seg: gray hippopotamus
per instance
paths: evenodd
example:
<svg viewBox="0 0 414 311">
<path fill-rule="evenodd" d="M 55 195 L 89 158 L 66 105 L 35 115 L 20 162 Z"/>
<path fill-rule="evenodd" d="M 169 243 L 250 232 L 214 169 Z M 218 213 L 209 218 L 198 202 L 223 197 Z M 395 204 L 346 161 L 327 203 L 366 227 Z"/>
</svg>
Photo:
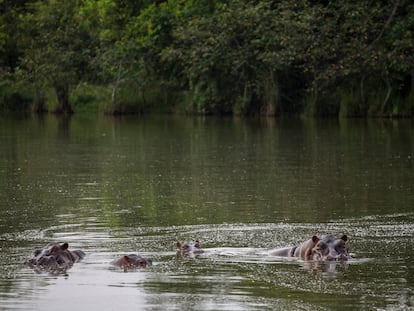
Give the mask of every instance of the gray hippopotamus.
<svg viewBox="0 0 414 311">
<path fill-rule="evenodd" d="M 32 257 L 26 260 L 25 264 L 30 267 L 40 271 L 43 270 L 65 270 L 73 266 L 74 263 L 79 261 L 85 257 L 85 253 L 80 250 L 69 250 L 69 246 L 68 243 L 59 244 L 57 243 L 49 243 L 44 247 L 40 248 L 36 248 L 33 252 Z"/>
<path fill-rule="evenodd" d="M 144 268 L 152 265 L 152 260 L 148 259 L 136 254 L 128 254 L 130 255 L 125 255 L 120 258 L 113 261 L 112 264 L 123 269 L 125 273 L 129 270 L 131 270 L 139 268 Z"/>
<path fill-rule="evenodd" d="M 188 257 L 194 257 L 204 252 L 198 239 L 195 241 L 182 243 L 178 241 L 176 243 L 177 252 L 176 254 L 177 258 Z"/>
<path fill-rule="evenodd" d="M 315 246 L 312 250 L 312 260 L 347 260 L 351 258 L 348 252 L 348 238 L 345 234 L 339 238 L 333 235 L 329 235 L 323 237 L 317 242 Z"/>
<path fill-rule="evenodd" d="M 270 255 L 286 257 L 296 257 L 305 260 L 316 260 L 320 261 L 333 260 L 347 260 L 351 257 L 348 253 L 348 239 L 346 234 L 339 238 L 335 236 L 331 235 L 325 236 L 320 238 L 315 235 L 312 238 L 304 242 L 298 246 L 289 247 L 276 249 L 270 251 Z"/>
</svg>

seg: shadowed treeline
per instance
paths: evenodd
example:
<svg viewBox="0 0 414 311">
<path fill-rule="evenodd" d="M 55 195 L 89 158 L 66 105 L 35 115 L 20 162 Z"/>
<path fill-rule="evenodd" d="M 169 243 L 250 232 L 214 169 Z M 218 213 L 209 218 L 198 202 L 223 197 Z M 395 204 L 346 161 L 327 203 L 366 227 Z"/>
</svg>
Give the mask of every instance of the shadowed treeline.
<svg viewBox="0 0 414 311">
<path fill-rule="evenodd" d="M 357 117 L 363 116 L 398 117 L 412 116 L 414 107 L 414 57 L 412 52 L 414 19 L 414 5 L 408 0 L 380 1 L 301 1 L 279 0 L 246 1 L 234 0 L 149 1 L 89 0 L 67 1 L 45 0 L 2 0 L 0 4 L 0 109 L 4 111 L 48 111 L 61 114 L 82 113 L 90 111 L 118 114 L 154 112 L 174 112 L 200 114 L 264 115 L 269 116 L 291 115 Z"/>
</svg>

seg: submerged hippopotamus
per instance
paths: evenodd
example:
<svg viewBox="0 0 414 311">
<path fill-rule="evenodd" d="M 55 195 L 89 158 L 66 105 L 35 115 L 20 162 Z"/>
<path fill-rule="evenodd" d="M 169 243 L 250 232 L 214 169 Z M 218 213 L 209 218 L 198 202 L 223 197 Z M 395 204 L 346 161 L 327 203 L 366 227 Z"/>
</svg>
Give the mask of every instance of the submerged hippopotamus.
<svg viewBox="0 0 414 311">
<path fill-rule="evenodd" d="M 339 238 L 332 235 L 322 237 L 316 244 L 312 251 L 312 260 L 347 260 L 351 258 L 348 252 L 348 238 L 345 234 Z"/>
<path fill-rule="evenodd" d="M 182 243 L 178 241 L 176 242 L 177 254 L 177 258 L 188 257 L 194 257 L 204 252 L 198 239 L 195 241 Z"/>
<path fill-rule="evenodd" d="M 152 260 L 150 259 L 145 258 L 139 255 L 133 254 L 128 254 L 130 255 L 125 255 L 118 259 L 113 261 L 112 264 L 123 269 L 125 273 L 129 270 L 131 270 L 139 268 L 144 268 L 152 265 Z"/>
<path fill-rule="evenodd" d="M 298 246 L 289 247 L 272 250 L 270 251 L 270 255 L 286 257 L 296 257 L 305 260 L 316 260 L 320 261 L 337 260 L 347 260 L 351 257 L 348 253 L 348 239 L 346 234 L 339 238 L 335 236 L 331 235 L 325 236 L 320 238 L 315 235 L 312 238 L 304 242 Z"/>
<path fill-rule="evenodd" d="M 74 263 L 79 261 L 85 257 L 85 253 L 80 250 L 76 250 L 72 251 L 68 249 L 69 247 L 68 243 L 59 244 L 57 243 L 50 243 L 44 247 L 40 248 L 36 248 L 33 252 L 32 257 L 25 261 L 26 265 L 39 271 L 46 270 L 44 271 L 65 270 L 73 266 Z"/>
</svg>

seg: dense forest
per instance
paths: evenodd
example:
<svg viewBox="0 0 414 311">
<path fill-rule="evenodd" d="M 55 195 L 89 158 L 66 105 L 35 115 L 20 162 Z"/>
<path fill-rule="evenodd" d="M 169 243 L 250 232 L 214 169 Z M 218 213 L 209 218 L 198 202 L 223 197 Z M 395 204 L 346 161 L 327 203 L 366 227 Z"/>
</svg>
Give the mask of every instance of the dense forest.
<svg viewBox="0 0 414 311">
<path fill-rule="evenodd" d="M 93 0 L 0 0 L 0 110 L 64 113 L 100 112 L 114 114 L 157 112 L 175 112 L 197 114 L 227 114 L 276 116 L 291 115 L 357 117 L 378 116 L 412 116 L 414 112 L 414 2 L 410 0 L 298 0 Z"/>
</svg>

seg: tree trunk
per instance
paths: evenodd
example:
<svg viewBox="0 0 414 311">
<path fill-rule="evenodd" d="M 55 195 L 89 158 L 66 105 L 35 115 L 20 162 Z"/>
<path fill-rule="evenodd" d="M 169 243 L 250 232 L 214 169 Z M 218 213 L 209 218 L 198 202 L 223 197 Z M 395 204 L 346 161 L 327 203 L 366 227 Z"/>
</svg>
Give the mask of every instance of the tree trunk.
<svg viewBox="0 0 414 311">
<path fill-rule="evenodd" d="M 69 86 L 64 84 L 62 85 L 59 84 L 54 86 L 58 102 L 57 106 L 53 111 L 53 113 L 58 114 L 72 114 L 73 110 L 69 101 Z"/>
<path fill-rule="evenodd" d="M 360 82 L 360 100 L 359 107 L 360 113 L 361 115 L 365 115 L 366 111 L 366 101 L 364 88 L 364 84 L 365 76 L 362 76 Z"/>
<path fill-rule="evenodd" d="M 116 104 L 117 98 L 117 92 L 120 84 L 121 78 L 121 63 L 119 63 L 118 66 L 116 80 L 112 90 L 111 103 L 113 107 L 114 108 Z"/>
<path fill-rule="evenodd" d="M 385 98 L 381 106 L 381 112 L 380 110 L 381 115 L 384 115 L 385 108 L 388 102 L 391 95 L 392 89 L 391 83 L 390 82 L 387 76 L 384 80 L 387 86 L 387 93 Z"/>
<path fill-rule="evenodd" d="M 262 109 L 261 114 L 267 116 L 275 116 L 277 112 L 278 98 L 278 90 L 277 77 L 275 77 L 275 75 L 274 71 L 270 71 L 269 75 L 264 79 L 264 106 Z"/>
<path fill-rule="evenodd" d="M 383 36 L 384 33 L 391 23 L 396 13 L 398 7 L 400 3 L 400 0 L 396 0 L 394 4 L 390 14 L 387 20 L 383 26 L 383 27 L 378 35 L 373 41 L 368 48 L 368 50 L 372 49 L 376 46 Z"/>
<path fill-rule="evenodd" d="M 414 68 L 412 69 L 411 70 L 411 84 L 410 95 L 413 96 L 414 96 Z"/>
</svg>

